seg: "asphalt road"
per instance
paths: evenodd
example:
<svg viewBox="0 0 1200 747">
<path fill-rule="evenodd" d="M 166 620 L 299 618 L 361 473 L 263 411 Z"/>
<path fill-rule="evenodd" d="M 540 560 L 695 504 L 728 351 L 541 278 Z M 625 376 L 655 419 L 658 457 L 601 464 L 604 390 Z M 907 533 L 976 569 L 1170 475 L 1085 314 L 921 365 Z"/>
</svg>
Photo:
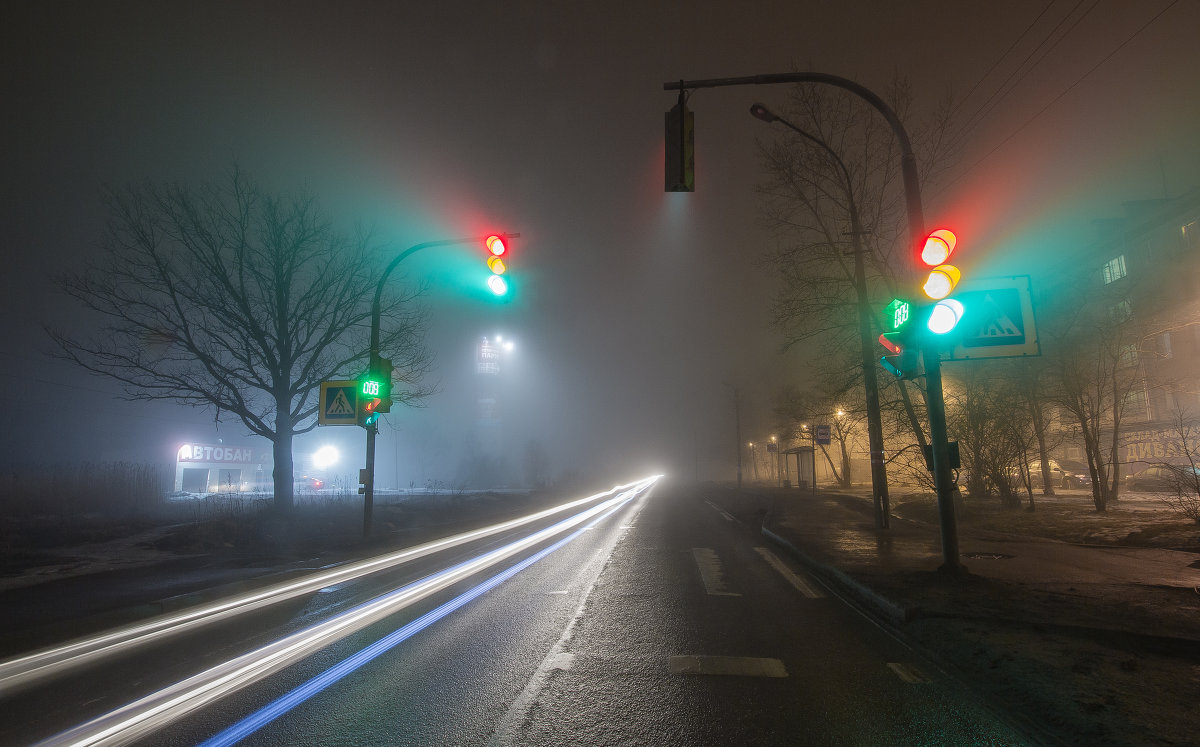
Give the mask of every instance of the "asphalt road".
<svg viewBox="0 0 1200 747">
<path fill-rule="evenodd" d="M 942 675 L 802 573 L 763 538 L 737 507 L 720 504 L 733 498 L 662 483 L 557 546 L 558 537 L 543 541 L 491 568 L 470 575 L 412 606 L 378 620 L 264 679 L 234 690 L 184 718 L 157 725 L 140 743 L 172 745 L 201 743 L 395 745 L 1023 744 L 1022 738 Z M 217 663 L 354 608 L 366 600 L 503 545 L 516 535 L 506 532 L 386 573 L 336 585 L 248 617 L 141 651 L 136 655 L 0 701 L 7 715 L 0 737 L 6 744 L 34 741 Z M 528 566 L 423 627 L 424 620 L 516 563 Z"/>
</svg>

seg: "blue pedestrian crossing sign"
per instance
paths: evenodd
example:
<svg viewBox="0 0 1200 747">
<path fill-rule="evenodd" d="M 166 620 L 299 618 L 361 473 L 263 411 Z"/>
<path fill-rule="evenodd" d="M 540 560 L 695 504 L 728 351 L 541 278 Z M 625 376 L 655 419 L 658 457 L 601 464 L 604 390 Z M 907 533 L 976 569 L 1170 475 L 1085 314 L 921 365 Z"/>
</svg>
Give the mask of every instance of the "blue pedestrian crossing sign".
<svg viewBox="0 0 1200 747">
<path fill-rule="evenodd" d="M 998 278 L 982 278 L 972 285 L 957 289 L 954 297 L 961 301 L 966 310 L 957 330 L 954 348 L 943 352 L 942 360 L 967 360 L 987 358 L 1031 357 L 1041 355 L 1033 309 L 1030 276 L 1012 276 Z"/>
<path fill-rule="evenodd" d="M 325 381 L 321 383 L 318 414 L 318 425 L 356 425 L 358 381 Z"/>
</svg>

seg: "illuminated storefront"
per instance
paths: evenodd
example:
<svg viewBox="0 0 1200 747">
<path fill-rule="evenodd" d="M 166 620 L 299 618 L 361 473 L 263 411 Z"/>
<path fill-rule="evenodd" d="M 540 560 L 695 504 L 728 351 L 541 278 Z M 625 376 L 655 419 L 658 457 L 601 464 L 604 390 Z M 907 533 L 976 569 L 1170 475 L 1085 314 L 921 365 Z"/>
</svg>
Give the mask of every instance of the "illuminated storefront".
<svg viewBox="0 0 1200 747">
<path fill-rule="evenodd" d="M 245 446 L 218 444 L 186 443 L 178 448 L 176 462 L 175 491 L 202 494 L 224 492 L 240 492 L 256 490 L 269 479 L 270 454 L 266 450 Z"/>
</svg>

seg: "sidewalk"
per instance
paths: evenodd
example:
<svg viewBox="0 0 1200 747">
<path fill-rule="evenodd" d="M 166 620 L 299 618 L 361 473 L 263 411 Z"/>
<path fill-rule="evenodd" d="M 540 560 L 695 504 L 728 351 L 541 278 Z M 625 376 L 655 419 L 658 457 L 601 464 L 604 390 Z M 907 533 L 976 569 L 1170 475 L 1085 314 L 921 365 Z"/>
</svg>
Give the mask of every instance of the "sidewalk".
<svg viewBox="0 0 1200 747">
<path fill-rule="evenodd" d="M 875 530 L 869 497 L 836 493 L 800 496 L 780 490 L 760 493 L 769 503 L 763 525 L 763 534 L 785 547 L 819 574 L 839 584 L 893 622 L 901 623 L 920 616 L 985 614 L 1060 625 L 1078 625 L 1200 641 L 1200 554 L 1159 549 L 1083 546 L 1043 539 L 959 529 L 960 561 L 970 574 L 959 582 L 936 571 L 944 563 L 939 527 L 892 517 L 890 530 Z M 991 592 L 1007 590 L 1000 608 L 970 591 L 986 587 Z M 1068 598 L 1071 611 L 1052 603 L 1055 596 Z M 1015 604 L 1015 594 L 1031 597 L 1023 604 Z M 1161 608 L 1156 602 L 1178 602 Z"/>
<path fill-rule="evenodd" d="M 869 614 L 890 624 L 900 637 L 921 650 L 935 667 L 957 672 L 956 676 L 1026 723 L 1031 732 L 1051 744 L 1193 744 L 1200 727 L 1200 554 L 1162 549 L 1088 546 L 990 531 L 959 529 L 960 560 L 969 573 L 961 578 L 937 571 L 943 563 L 939 526 L 893 517 L 889 530 L 875 530 L 871 501 L 868 496 L 822 492 L 816 496 L 781 490 L 744 491 L 738 499 L 743 512 L 762 515 L 762 533 Z"/>
</svg>

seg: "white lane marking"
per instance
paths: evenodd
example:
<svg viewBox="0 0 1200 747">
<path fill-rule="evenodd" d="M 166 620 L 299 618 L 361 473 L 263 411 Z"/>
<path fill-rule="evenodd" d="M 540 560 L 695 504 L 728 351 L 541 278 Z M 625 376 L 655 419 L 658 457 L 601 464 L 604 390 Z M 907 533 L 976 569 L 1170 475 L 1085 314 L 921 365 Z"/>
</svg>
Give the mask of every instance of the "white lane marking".
<svg viewBox="0 0 1200 747">
<path fill-rule="evenodd" d="M 792 571 L 788 566 L 768 549 L 763 547 L 755 547 L 755 551 L 770 565 L 778 572 L 795 588 L 806 597 L 815 599 L 827 596 L 823 592 L 811 585 Z"/>
<path fill-rule="evenodd" d="M 708 594 L 720 596 L 742 596 L 738 593 L 729 591 L 726 586 L 722 566 L 719 558 L 713 549 L 706 548 L 692 548 L 692 554 L 699 571 L 703 583 Z"/>
<path fill-rule="evenodd" d="M 733 516 L 728 513 L 717 505 L 710 501 L 706 501 L 707 505 L 708 505 L 715 510 L 726 520 L 731 522 L 736 521 Z"/>
<path fill-rule="evenodd" d="M 904 682 L 910 684 L 924 684 L 933 681 L 922 670 L 910 664 L 893 662 L 886 665 L 891 670 Z"/>
<path fill-rule="evenodd" d="M 674 674 L 784 678 L 789 677 L 786 668 L 781 660 L 773 658 L 689 655 L 670 656 L 668 663 L 670 673 Z"/>
<path fill-rule="evenodd" d="M 521 744 L 519 730 L 526 721 L 529 711 L 544 688 L 551 673 L 556 670 L 566 670 L 573 664 L 575 654 L 566 650 L 578 622 L 583 616 L 589 598 L 608 562 L 598 562 L 594 566 L 585 585 L 574 614 L 558 640 L 551 648 L 520 694 L 510 705 L 504 716 L 500 719 L 487 743 L 487 747 L 508 747 Z M 624 537 L 615 537 L 608 546 L 597 550 L 594 557 L 606 556 L 609 560 L 618 545 Z M 650 495 L 644 492 L 628 510 L 635 519 Z"/>
<path fill-rule="evenodd" d="M 569 590 L 557 590 L 553 591 L 545 592 L 549 595 L 567 595 L 569 592 Z"/>
</svg>

